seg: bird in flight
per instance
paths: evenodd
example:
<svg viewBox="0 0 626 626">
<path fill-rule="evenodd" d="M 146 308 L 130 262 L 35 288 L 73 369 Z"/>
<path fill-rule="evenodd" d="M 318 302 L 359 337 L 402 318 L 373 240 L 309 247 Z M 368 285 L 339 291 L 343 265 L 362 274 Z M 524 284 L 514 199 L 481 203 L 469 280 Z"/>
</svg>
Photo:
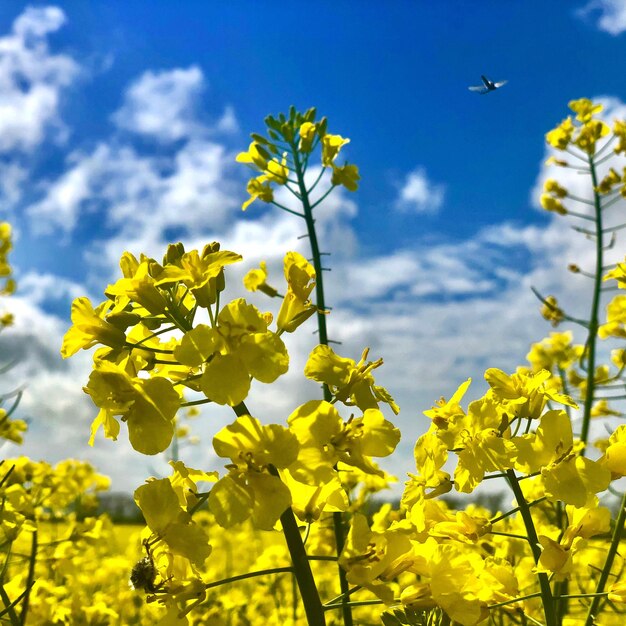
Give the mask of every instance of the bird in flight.
<svg viewBox="0 0 626 626">
<path fill-rule="evenodd" d="M 507 80 L 496 82 L 490 80 L 485 76 L 481 74 L 481 78 L 483 82 L 483 85 L 477 86 L 470 86 L 469 90 L 480 93 L 481 94 L 485 94 L 494 91 L 508 82 Z"/>
</svg>

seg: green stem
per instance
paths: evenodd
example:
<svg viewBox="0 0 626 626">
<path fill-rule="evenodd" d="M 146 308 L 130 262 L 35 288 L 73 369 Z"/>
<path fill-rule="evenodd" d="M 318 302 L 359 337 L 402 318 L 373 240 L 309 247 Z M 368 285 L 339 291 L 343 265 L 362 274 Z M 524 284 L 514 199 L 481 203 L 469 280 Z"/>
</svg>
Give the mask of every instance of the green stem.
<svg viewBox="0 0 626 626">
<path fill-rule="evenodd" d="M 316 304 L 318 309 L 317 316 L 320 344 L 328 345 L 328 340 L 326 322 L 323 280 L 323 274 L 321 262 L 321 257 L 311 205 L 304 179 L 304 172 L 302 168 L 297 147 L 293 142 L 292 147 L 299 190 L 302 198 L 302 203 L 308 236 L 310 241 L 313 263 L 316 274 Z M 331 397 L 329 392 L 326 388 L 324 394 L 325 400 L 330 401 Z"/>
<path fill-rule="evenodd" d="M 497 517 L 489 520 L 492 525 L 520 511 L 521 507 L 518 506 L 502 514 Z M 528 503 L 525 502 L 525 506 L 529 508 L 533 506 L 546 500 L 546 496 L 542 496 L 542 497 Z M 522 479 L 518 478 L 517 480 L 518 482 Z"/>
<path fill-rule="evenodd" d="M 307 554 L 303 543 L 293 511 L 290 506 L 281 515 L 280 519 L 293 566 L 293 570 L 298 584 L 307 620 L 308 626 L 326 626 L 323 608 L 311 569 Z"/>
<path fill-rule="evenodd" d="M 584 446 L 580 454 L 585 455 L 585 448 L 588 440 L 591 417 L 591 411 L 594 399 L 596 351 L 598 325 L 598 317 L 602 281 L 603 251 L 602 210 L 600 195 L 594 190 L 598 187 L 597 175 L 593 159 L 590 155 L 589 160 L 591 180 L 594 191 L 594 202 L 596 231 L 595 235 L 596 245 L 596 260 L 593 295 L 589 323 L 589 329 L 587 343 L 588 356 L 587 361 L 587 376 L 586 393 L 581 430 L 581 440 Z"/>
<path fill-rule="evenodd" d="M 490 610 L 496 608 L 497 608 L 511 604 L 538 597 L 541 597 L 541 592 L 538 592 L 512 599 L 508 600 L 498 603 L 487 606 Z"/>
<path fill-rule="evenodd" d="M 294 159 L 295 170 L 310 244 L 314 268 L 316 273 L 316 297 L 319 344 L 328 345 L 328 336 L 326 322 L 326 309 L 324 293 L 321 257 L 313 215 L 313 210 L 304 178 L 304 171 L 296 143 L 292 142 L 291 146 Z M 341 554 L 345 541 L 343 522 L 343 515 L 336 511 L 333 515 L 333 522 L 336 544 L 337 556 Z M 353 626 L 353 621 L 351 608 L 344 598 L 342 611 L 344 626 Z M 339 564 L 338 571 L 341 594 L 345 593 L 350 589 L 345 572 Z M 324 401 L 331 402 L 332 395 L 327 385 L 323 384 Z"/>
<path fill-rule="evenodd" d="M 353 607 L 364 606 L 379 605 L 383 604 L 383 600 L 368 600 L 364 601 L 357 601 L 332 605 L 325 605 L 324 610 L 332 610 L 345 607 L 343 606 Z"/>
<path fill-rule="evenodd" d="M 326 602 L 324 606 L 337 605 L 339 601 L 349 597 L 353 593 L 363 588 L 357 585 L 351 589 L 349 589 L 347 593 L 344 593 Z"/>
<path fill-rule="evenodd" d="M 271 574 L 288 573 L 293 573 L 293 567 L 281 567 L 279 568 L 271 568 L 269 569 L 256 571 L 230 577 L 209 583 L 205 584 L 205 589 L 215 588 L 216 587 L 251 578 L 263 576 Z"/>
<path fill-rule="evenodd" d="M 35 568 L 38 546 L 38 534 L 37 530 L 34 530 L 32 535 L 31 546 L 31 553 L 30 555 L 28 572 L 26 582 L 26 594 L 24 597 L 22 604 L 22 609 L 20 617 L 22 624 L 26 624 L 26 620 L 29 606 L 29 601 L 31 589 L 34 584 Z"/>
<path fill-rule="evenodd" d="M 11 601 L 5 589 L 3 584 L 0 583 L 0 598 L 4 604 L 4 608 L 0 613 L 0 617 L 6 614 L 9 616 L 11 626 L 20 626 L 22 623 L 16 612 L 15 608 L 26 595 L 29 590 L 27 589 L 22 592 L 15 600 Z"/>
<path fill-rule="evenodd" d="M 624 525 L 626 521 L 626 491 L 622 499 L 619 514 L 615 526 L 611 542 L 604 565 L 597 584 L 595 593 L 601 595 L 608 580 L 615 556 L 617 555 Z M 597 596 L 593 598 L 588 610 L 585 626 L 591 626 L 595 623 L 597 610 L 602 596 Z"/>
<path fill-rule="evenodd" d="M 514 470 L 507 470 L 507 475 L 508 481 L 518 505 L 520 514 L 523 520 L 528 539 L 535 563 L 537 564 L 541 555 L 541 549 L 532 517 L 531 511 L 520 487 L 519 482 Z M 539 582 L 546 626 L 557 626 L 557 622 L 553 597 L 548 576 L 545 572 L 537 574 Z"/>
</svg>

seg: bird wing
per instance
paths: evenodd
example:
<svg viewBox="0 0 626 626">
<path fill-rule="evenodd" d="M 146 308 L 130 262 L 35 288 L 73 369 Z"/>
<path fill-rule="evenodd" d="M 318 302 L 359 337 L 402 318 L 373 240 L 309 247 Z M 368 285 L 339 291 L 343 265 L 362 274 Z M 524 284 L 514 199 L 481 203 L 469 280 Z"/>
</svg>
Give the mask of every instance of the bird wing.
<svg viewBox="0 0 626 626">
<path fill-rule="evenodd" d="M 476 92 L 482 94 L 486 93 L 489 91 L 487 87 L 480 85 L 482 86 L 470 86 L 467 88 L 471 91 Z"/>
<path fill-rule="evenodd" d="M 505 81 L 495 82 L 494 84 L 495 88 L 498 88 L 504 85 L 509 81 L 507 80 L 503 80 Z"/>
</svg>

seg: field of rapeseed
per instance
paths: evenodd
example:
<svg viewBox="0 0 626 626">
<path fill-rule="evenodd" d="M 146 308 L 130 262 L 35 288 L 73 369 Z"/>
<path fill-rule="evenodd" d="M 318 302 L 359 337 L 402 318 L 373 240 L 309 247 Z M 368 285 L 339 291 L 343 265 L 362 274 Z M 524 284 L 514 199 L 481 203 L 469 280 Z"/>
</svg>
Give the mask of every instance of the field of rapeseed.
<svg viewBox="0 0 626 626">
<path fill-rule="evenodd" d="M 171 243 L 160 260 L 125 253 L 120 260 L 121 278 L 104 290 L 104 300 L 94 306 L 85 296 L 75 300 L 60 354 L 67 359 L 82 349 L 96 348 L 86 390 L 97 409 L 90 437 L 127 438 L 139 455 L 162 454 L 185 433 L 176 416 L 203 403 L 233 407 L 233 423 L 215 433 L 212 446 L 225 465 L 219 474 L 172 460 L 169 478 L 149 478 L 133 493 L 146 527 L 114 526 L 106 515 L 96 515 L 98 494 L 109 488 L 108 480 L 87 464 L 71 459 L 54 466 L 25 458 L 4 459 L 0 468 L 2 562 L 0 579 L 1 619 L 8 624 L 310 625 L 523 625 L 623 625 L 626 597 L 623 533 L 626 516 L 626 425 L 596 429 L 591 423 L 622 415 L 618 401 L 623 398 L 626 352 L 619 344 L 626 336 L 626 263 L 606 266 L 604 254 L 624 225 L 612 208 L 626 193 L 626 122 L 601 120 L 601 106 L 582 98 L 570 103 L 571 114 L 545 137 L 554 150 L 555 177 L 546 182 L 541 206 L 570 220 L 595 250 L 595 267 L 570 266 L 571 272 L 587 274 L 592 286 L 587 318 L 574 318 L 551 294 L 537 294 L 541 314 L 555 326 L 571 324 L 584 328 L 586 341 L 576 345 L 569 330 L 556 331 L 532 345 L 515 372 L 486 369 L 487 394 L 465 404 L 470 378 L 425 411 L 431 425 L 415 444 L 415 460 L 398 507 L 384 505 L 371 515 L 370 500 L 393 480 L 376 462 L 392 454 L 401 437 L 392 420 L 399 411 L 390 391 L 375 383 L 384 355 L 371 355 L 365 345 L 359 360 L 340 354 L 328 341 L 321 247 L 315 227 L 315 210 L 337 186 L 356 192 L 360 178 L 357 165 L 337 162 L 347 139 L 331 132 L 313 109 L 267 118 L 264 134 L 253 134 L 251 146 L 236 159 L 253 170 L 244 209 L 256 202 L 271 203 L 305 221 L 312 259 L 285 250 L 284 279 L 268 275 L 264 264 L 248 273 L 243 282 L 254 298 L 281 298 L 277 319 L 245 299 L 228 300 L 228 266 L 241 261 L 243 251 L 224 251 L 216 241 L 196 251 Z M 321 385 L 320 396 L 296 407 L 278 423 L 262 423 L 246 403 L 252 385 L 273 382 L 289 369 L 286 336 L 316 322 L 320 344 L 309 355 L 303 375 Z M 3 399 L 0 437 L 20 443 L 27 425 L 15 417 L 20 395 L 8 392 Z M 493 512 L 471 503 L 472 492 L 491 481 L 507 490 L 508 509 Z M 576 199 L 559 180 L 559 168 L 572 168 L 586 178 L 594 201 Z M 10 270 L 11 230 L 5 223 L 0 231 L 4 296 L 16 290 Z M 295 196 L 301 208 L 296 212 L 273 199 L 278 186 Z M 449 495 L 468 497 L 466 507 L 454 511 L 444 500 Z M 311 182 L 306 168 L 321 162 L 321 175 Z M 10 333 L 11 314 L 1 316 L 2 330 Z"/>
</svg>

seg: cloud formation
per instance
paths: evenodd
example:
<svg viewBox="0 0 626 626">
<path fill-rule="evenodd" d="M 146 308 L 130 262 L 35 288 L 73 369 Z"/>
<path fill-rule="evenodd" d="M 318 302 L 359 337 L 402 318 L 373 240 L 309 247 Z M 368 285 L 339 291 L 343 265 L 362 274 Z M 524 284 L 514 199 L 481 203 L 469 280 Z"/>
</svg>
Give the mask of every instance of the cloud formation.
<svg viewBox="0 0 626 626">
<path fill-rule="evenodd" d="M 206 135 L 211 132 L 231 133 L 239 130 L 233 107 L 227 107 L 221 117 L 211 126 L 201 122 L 199 118 L 201 95 L 205 92 L 207 84 L 204 74 L 198 66 L 193 65 L 187 68 L 176 68 L 169 70 L 154 71 L 148 70 L 129 86 L 124 95 L 123 105 L 111 117 L 115 124 L 123 130 L 152 139 L 164 144 Z"/>
<path fill-rule="evenodd" d="M 418 167 L 406 176 L 404 182 L 400 185 L 398 196 L 395 205 L 397 210 L 402 212 L 425 213 L 435 213 L 439 211 L 444 201 L 445 187 L 440 184 L 434 184 L 428 178 L 424 167 Z"/>
<path fill-rule="evenodd" d="M 590 0 L 585 6 L 577 10 L 576 13 L 580 18 L 586 19 L 597 18 L 596 24 L 599 29 L 612 35 L 617 36 L 626 31 L 626 0 Z"/>
<path fill-rule="evenodd" d="M 50 53 L 47 41 L 47 35 L 58 30 L 65 22 L 65 15 L 61 9 L 54 7 L 37 8 L 29 7 L 15 20 L 10 34 L 0 38 L 0 153 L 31 152 L 42 142 L 49 131 L 56 131 L 56 137 L 62 136 L 64 125 L 59 115 L 61 94 L 76 78 L 80 69 L 75 61 L 67 55 Z"/>
<path fill-rule="evenodd" d="M 204 89 L 204 77 L 201 70 L 196 65 L 191 67 L 158 72 L 148 71 L 127 88 L 122 107 L 112 115 L 112 119 L 119 127 L 136 134 L 145 135 L 165 143 L 188 137 L 197 130 L 196 118 L 195 114 L 199 96 Z"/>
</svg>

